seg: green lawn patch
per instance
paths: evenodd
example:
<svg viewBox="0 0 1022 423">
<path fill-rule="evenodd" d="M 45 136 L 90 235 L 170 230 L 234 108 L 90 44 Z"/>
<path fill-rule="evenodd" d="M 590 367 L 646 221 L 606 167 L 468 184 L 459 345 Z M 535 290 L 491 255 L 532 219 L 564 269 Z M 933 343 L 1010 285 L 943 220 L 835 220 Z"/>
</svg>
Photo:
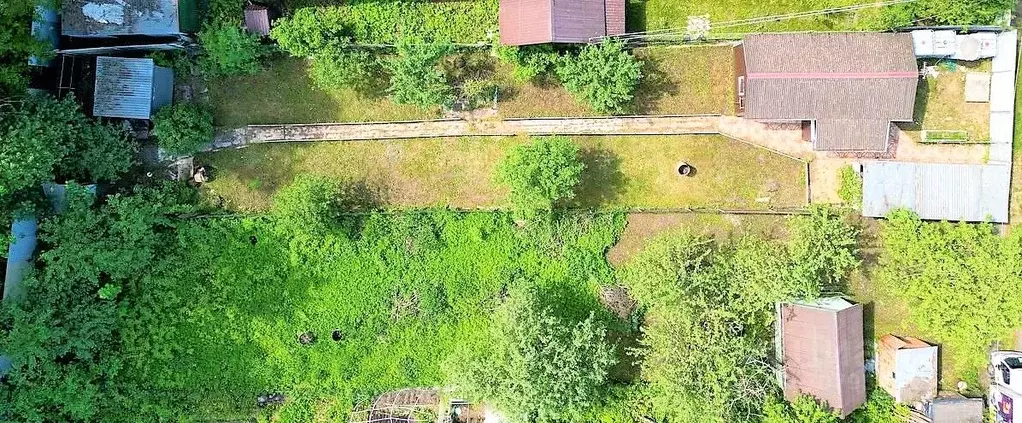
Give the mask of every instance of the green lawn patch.
<svg viewBox="0 0 1022 423">
<path fill-rule="evenodd" d="M 899 125 L 917 139 L 926 142 L 961 142 L 980 143 L 989 142 L 989 118 L 990 108 L 989 103 L 966 103 L 965 98 L 965 80 L 967 72 L 989 72 L 991 64 L 990 59 L 977 62 L 954 62 L 950 65 L 938 66 L 938 73 L 936 77 L 928 76 L 920 82 L 917 90 L 914 114 L 915 123 Z M 927 141 L 919 131 L 927 131 L 927 138 L 941 141 Z M 962 131 L 968 134 L 963 140 Z"/>
<path fill-rule="evenodd" d="M 729 22 L 758 17 L 764 17 L 853 5 L 864 3 L 858 0 L 786 0 L 782 1 L 712 0 L 679 1 L 673 0 L 632 0 L 628 5 L 627 25 L 630 31 L 655 30 L 673 28 L 686 28 L 688 16 L 710 15 L 711 23 L 718 25 Z M 788 20 L 763 24 L 720 29 L 719 33 L 735 33 L 783 31 L 873 29 L 878 28 L 876 20 L 879 15 L 878 9 L 869 9 L 855 13 L 845 13 Z"/>
<path fill-rule="evenodd" d="M 425 111 L 412 106 L 394 104 L 386 95 L 385 88 L 389 84 L 387 75 L 381 74 L 370 84 L 372 93 L 361 93 L 351 89 L 324 91 L 314 86 L 308 76 L 308 62 L 303 59 L 279 57 L 273 60 L 258 75 L 218 79 L 209 83 L 210 97 L 215 110 L 216 125 L 226 127 L 236 127 L 248 124 L 388 121 L 434 119 L 440 116 L 439 109 Z M 625 109 L 632 114 L 673 115 L 734 113 L 733 52 L 731 46 L 700 46 L 696 47 L 657 47 L 634 50 L 643 65 L 643 77 L 635 93 L 635 100 Z M 485 53 L 478 52 L 465 54 L 472 66 L 472 72 L 491 76 L 498 88 L 497 112 L 501 117 L 562 117 L 599 115 L 578 102 L 553 77 L 526 83 L 516 81 L 512 76 L 512 68 Z"/>
<path fill-rule="evenodd" d="M 513 146 L 526 142 L 524 137 L 467 137 L 461 138 L 256 145 L 244 149 L 222 151 L 199 158 L 215 167 L 216 179 L 207 185 L 211 197 L 222 196 L 228 208 L 244 211 L 266 210 L 276 189 L 290 183 L 297 174 L 314 174 L 347 181 L 362 181 L 378 192 L 385 205 L 395 207 L 450 206 L 464 208 L 508 206 L 507 191 L 492 180 L 497 164 Z M 764 209 L 773 206 L 798 206 L 804 203 L 805 179 L 803 163 L 740 142 L 717 136 L 598 136 L 573 138 L 580 146 L 586 167 L 575 201 L 575 206 L 646 208 L 709 207 Z M 673 168 L 682 159 L 696 168 L 696 176 L 682 178 Z"/>
<path fill-rule="evenodd" d="M 395 104 L 387 98 L 381 89 L 374 93 L 366 94 L 348 89 L 327 92 L 314 87 L 307 73 L 306 59 L 279 57 L 267 64 L 261 73 L 251 76 L 221 78 L 208 82 L 210 98 L 214 110 L 216 126 L 235 127 L 249 124 L 338 122 L 353 121 L 392 121 L 430 119 L 439 117 L 439 110 L 425 111 L 413 106 Z M 375 85 L 386 87 L 386 77 L 382 75 Z"/>
</svg>

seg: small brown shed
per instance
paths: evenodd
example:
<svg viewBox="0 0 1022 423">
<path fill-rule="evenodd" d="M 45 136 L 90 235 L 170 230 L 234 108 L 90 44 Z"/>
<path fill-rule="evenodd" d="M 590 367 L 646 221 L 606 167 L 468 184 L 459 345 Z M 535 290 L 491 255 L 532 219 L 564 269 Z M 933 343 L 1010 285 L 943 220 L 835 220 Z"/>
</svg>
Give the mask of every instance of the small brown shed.
<svg viewBox="0 0 1022 423">
<path fill-rule="evenodd" d="M 249 4 L 244 8 L 245 22 L 245 28 L 251 33 L 262 36 L 268 36 L 270 33 L 270 12 L 268 7 L 254 4 Z"/>
<path fill-rule="evenodd" d="M 937 381 L 938 377 L 937 360 L 938 348 L 914 337 L 899 337 L 889 334 L 880 338 L 877 343 L 877 383 L 898 402 L 910 405 L 927 402 L 937 396 Z"/>
<path fill-rule="evenodd" d="M 841 298 L 823 298 L 812 302 L 783 303 L 778 306 L 779 361 L 784 365 L 780 380 L 785 397 L 791 401 L 801 394 L 811 395 L 826 403 L 844 418 L 866 401 L 863 329 L 863 314 L 861 305 L 851 303 Z"/>
<path fill-rule="evenodd" d="M 501 45 L 523 45 L 549 43 L 588 43 L 592 38 L 625 33 L 625 0 L 499 0 L 499 34 Z"/>
</svg>

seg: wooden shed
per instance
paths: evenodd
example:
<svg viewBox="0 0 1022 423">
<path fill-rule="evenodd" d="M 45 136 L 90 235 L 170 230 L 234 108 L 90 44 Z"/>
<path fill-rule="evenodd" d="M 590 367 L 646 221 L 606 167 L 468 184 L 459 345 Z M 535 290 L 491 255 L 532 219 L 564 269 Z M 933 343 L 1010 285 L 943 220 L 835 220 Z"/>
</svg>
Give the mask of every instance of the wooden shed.
<svg viewBox="0 0 1022 423">
<path fill-rule="evenodd" d="M 918 403 L 924 403 L 936 397 L 937 393 L 938 370 L 937 363 L 938 348 L 914 337 L 899 337 L 890 334 L 882 336 L 877 343 L 877 383 L 898 402 L 911 405 Z"/>
<path fill-rule="evenodd" d="M 522 45 L 552 43 L 587 43 L 598 37 L 625 33 L 625 0 L 499 0 L 499 34 L 501 45 Z"/>
<path fill-rule="evenodd" d="M 786 400 L 793 400 L 800 395 L 810 395 L 825 403 L 842 417 L 846 417 L 866 401 L 863 329 L 863 310 L 861 305 L 851 303 L 841 298 L 823 298 L 810 302 L 779 303 L 777 324 L 779 361 L 784 365 L 780 380 Z"/>
</svg>

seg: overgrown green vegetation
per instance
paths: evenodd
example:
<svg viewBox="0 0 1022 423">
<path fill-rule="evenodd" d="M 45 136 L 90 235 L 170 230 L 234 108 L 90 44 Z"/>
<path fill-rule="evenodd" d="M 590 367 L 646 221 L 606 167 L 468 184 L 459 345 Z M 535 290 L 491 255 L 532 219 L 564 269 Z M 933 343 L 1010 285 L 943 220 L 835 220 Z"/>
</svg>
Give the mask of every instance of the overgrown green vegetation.
<svg viewBox="0 0 1022 423">
<path fill-rule="evenodd" d="M 423 109 L 429 109 L 441 105 L 448 105 L 454 100 L 452 88 L 443 71 L 439 66 L 440 62 L 453 48 L 450 43 L 428 43 L 416 38 L 403 38 L 397 44 L 397 55 L 387 63 L 391 76 L 390 86 L 388 90 L 393 101 L 398 104 L 414 105 Z"/>
<path fill-rule="evenodd" d="M 5 0 L 0 7 L 0 36 L 0 99 L 12 95 L 20 96 L 24 91 L 27 85 L 26 72 L 28 68 L 27 61 L 30 56 L 35 55 L 43 58 L 52 57 L 53 53 L 47 50 L 51 47 L 36 40 L 30 33 L 31 24 L 35 17 L 36 0 Z"/>
<path fill-rule="evenodd" d="M 85 116 L 74 99 L 57 100 L 47 95 L 28 96 L 21 101 L 0 111 L 0 167 L 0 204 L 16 192 L 59 178 L 89 182 L 115 179 L 132 165 L 134 144 L 121 129 L 116 126 L 95 122 Z"/>
<path fill-rule="evenodd" d="M 205 106 L 194 103 L 177 103 L 160 109 L 153 117 L 153 125 L 152 134 L 157 140 L 161 148 L 172 154 L 179 155 L 189 155 L 196 152 L 209 145 L 213 141 L 214 130 L 211 112 Z"/>
<path fill-rule="evenodd" d="M 350 38 L 352 42 L 363 44 L 396 44 L 401 37 L 414 36 L 440 42 L 463 43 L 485 43 L 497 27 L 498 0 L 476 0 L 452 2 L 433 2 L 401 1 L 381 2 L 369 0 L 355 0 L 341 6 L 305 7 L 295 10 L 292 15 L 278 20 L 273 31 L 273 38 L 280 40 L 284 33 L 302 32 L 307 33 L 317 32 Z M 312 50 L 316 45 L 309 45 Z"/>
<path fill-rule="evenodd" d="M 497 181 L 507 186 L 510 190 L 511 202 L 516 210 L 530 216 L 540 211 L 550 211 L 556 204 L 574 198 L 576 188 L 579 183 L 585 166 L 579 159 L 579 147 L 566 137 L 537 137 L 532 143 L 515 147 L 499 165 L 496 177 Z"/>
<path fill-rule="evenodd" d="M 881 227 L 882 248 L 876 280 L 878 288 L 908 303 L 910 322 L 927 336 L 942 344 L 943 363 L 952 362 L 967 375 L 985 367 L 987 347 L 1008 335 L 1019 325 L 1022 299 L 1017 288 L 1022 281 L 1022 233 L 1013 230 L 1006 236 L 997 235 L 992 224 L 923 223 L 912 211 L 893 211 Z"/>
<path fill-rule="evenodd" d="M 862 203 L 863 195 L 863 184 L 862 177 L 851 165 L 847 165 L 840 168 L 838 177 L 839 179 L 838 196 L 846 206 L 854 208 L 860 208 Z"/>
<path fill-rule="evenodd" d="M 825 290 L 832 291 L 840 288 L 848 271 L 858 264 L 855 246 L 856 230 L 826 209 L 816 208 L 811 215 L 791 220 L 791 239 L 784 245 L 748 238 L 722 244 L 683 232 L 663 237 L 652 243 L 624 268 L 621 279 L 647 313 L 637 354 L 641 359 L 641 378 L 649 383 L 651 394 L 649 413 L 673 421 L 751 421 L 760 415 L 765 400 L 775 393 L 772 367 L 774 304 L 779 301 L 816 298 Z"/>
<path fill-rule="evenodd" d="M 217 22 L 205 25 L 203 29 L 198 35 L 198 39 L 203 48 L 203 53 L 199 60 L 199 66 L 207 77 L 212 78 L 228 76 L 249 75 L 256 73 L 260 70 L 262 58 L 268 53 L 267 47 L 262 46 L 258 36 L 247 32 L 237 23 L 227 22 Z"/>
<path fill-rule="evenodd" d="M 913 3 L 865 9 L 853 12 L 838 13 L 777 21 L 767 21 L 762 23 L 730 26 L 716 31 L 722 34 L 738 34 L 756 32 L 868 30 L 882 30 L 911 25 L 975 25 L 996 24 L 1014 5 L 1009 0 L 921 0 Z M 672 28 L 685 28 L 689 16 L 709 15 L 711 21 L 719 26 L 725 22 L 731 23 L 752 18 L 759 18 L 863 4 L 857 0 L 792 0 L 781 2 L 753 2 L 738 0 L 712 1 L 700 0 L 685 2 L 666 0 L 645 0 L 640 2 L 629 2 L 627 21 L 630 30 L 654 30 Z"/>
</svg>

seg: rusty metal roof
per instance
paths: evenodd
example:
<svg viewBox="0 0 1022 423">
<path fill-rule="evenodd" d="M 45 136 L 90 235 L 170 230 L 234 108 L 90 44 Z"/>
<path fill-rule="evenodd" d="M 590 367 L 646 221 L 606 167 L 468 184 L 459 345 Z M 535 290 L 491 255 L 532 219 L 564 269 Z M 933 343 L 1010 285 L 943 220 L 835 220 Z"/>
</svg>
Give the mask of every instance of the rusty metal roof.
<svg viewBox="0 0 1022 423">
<path fill-rule="evenodd" d="M 625 12 L 624 0 L 500 0 L 499 19 L 500 43 L 507 45 L 522 45 L 548 43 L 587 43 L 591 38 L 624 32 Z"/>
<path fill-rule="evenodd" d="M 889 123 L 893 121 L 912 121 L 918 76 L 911 35 L 907 34 L 865 33 L 808 34 L 759 34 L 747 36 L 743 43 L 746 67 L 745 118 L 768 120 L 816 120 L 820 130 L 815 149 L 830 151 L 883 151 L 887 148 Z"/>
<path fill-rule="evenodd" d="M 61 21 L 62 34 L 66 36 L 91 37 L 100 37 L 126 35 L 168 36 L 180 34 L 178 0 L 62 0 Z"/>
<path fill-rule="evenodd" d="M 783 365 L 783 389 L 786 399 L 794 399 L 801 394 L 811 395 L 825 402 L 844 418 L 866 401 L 862 305 L 850 303 L 840 298 L 826 298 L 810 303 L 787 303 L 780 305 L 781 357 Z"/>
</svg>

